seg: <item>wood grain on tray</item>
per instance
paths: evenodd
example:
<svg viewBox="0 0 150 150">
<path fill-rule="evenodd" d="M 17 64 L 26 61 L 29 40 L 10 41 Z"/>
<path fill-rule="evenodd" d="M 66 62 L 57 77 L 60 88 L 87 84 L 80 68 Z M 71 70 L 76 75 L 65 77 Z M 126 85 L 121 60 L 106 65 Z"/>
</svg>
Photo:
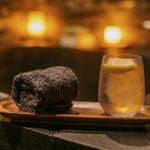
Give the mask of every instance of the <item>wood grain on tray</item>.
<svg viewBox="0 0 150 150">
<path fill-rule="evenodd" d="M 5 101 L 0 102 L 0 112 L 3 116 L 8 118 L 12 121 L 17 122 L 34 123 L 47 124 L 77 125 L 96 126 L 105 126 L 109 127 L 113 126 L 118 127 L 132 127 L 137 128 L 142 127 L 146 124 L 150 123 L 150 106 L 144 106 L 144 107 L 136 116 L 132 117 L 114 117 L 106 115 L 98 102 L 83 102 L 79 101 L 73 102 L 73 106 L 72 109 L 63 113 L 55 114 L 36 114 L 25 112 L 20 111 L 16 105 L 15 104 L 13 100 L 7 100 Z"/>
</svg>

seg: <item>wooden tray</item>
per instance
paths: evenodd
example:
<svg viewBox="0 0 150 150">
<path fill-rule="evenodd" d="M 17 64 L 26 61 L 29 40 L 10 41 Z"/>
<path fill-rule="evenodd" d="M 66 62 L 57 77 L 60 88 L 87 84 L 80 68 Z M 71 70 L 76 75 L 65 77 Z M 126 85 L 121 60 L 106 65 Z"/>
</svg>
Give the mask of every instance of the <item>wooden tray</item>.
<svg viewBox="0 0 150 150">
<path fill-rule="evenodd" d="M 7 100 L 5 101 L 0 102 L 0 112 L 3 116 L 8 118 L 12 121 L 17 122 L 32 123 L 47 124 L 68 125 L 76 125 L 95 126 L 116 127 L 123 127 L 140 128 L 145 126 L 145 125 L 150 123 L 150 106 L 144 106 L 143 111 L 140 111 L 136 116 L 132 117 L 114 117 L 106 115 L 98 102 L 83 102 L 79 101 L 73 102 L 73 106 L 71 110 L 62 114 L 34 114 L 20 111 L 16 105 L 15 104 L 13 100 Z"/>
</svg>

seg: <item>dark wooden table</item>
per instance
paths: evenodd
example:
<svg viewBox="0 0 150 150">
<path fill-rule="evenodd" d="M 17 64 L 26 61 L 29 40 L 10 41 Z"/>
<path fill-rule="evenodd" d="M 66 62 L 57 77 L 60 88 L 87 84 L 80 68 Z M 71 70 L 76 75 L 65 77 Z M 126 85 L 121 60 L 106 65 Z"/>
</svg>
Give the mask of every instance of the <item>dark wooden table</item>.
<svg viewBox="0 0 150 150">
<path fill-rule="evenodd" d="M 0 150 L 33 150 L 31 149 L 38 150 L 90 150 L 94 149 L 107 150 L 149 150 L 150 148 L 150 132 L 143 129 L 134 130 L 126 129 L 100 128 L 88 127 L 84 126 L 84 127 L 55 126 L 31 124 L 22 124 L 12 123 L 8 121 L 1 116 L 0 119 Z"/>
<path fill-rule="evenodd" d="M 150 150 L 150 126 L 145 129 L 113 128 L 107 127 L 97 127 L 75 126 L 52 126 L 48 125 L 30 124 L 13 123 L 1 116 L 0 117 L 0 150 L 93 150 L 97 149 L 104 150 Z M 1 95 L 0 100 L 7 99 L 7 95 Z M 147 99 L 150 98 L 148 94 Z"/>
</svg>

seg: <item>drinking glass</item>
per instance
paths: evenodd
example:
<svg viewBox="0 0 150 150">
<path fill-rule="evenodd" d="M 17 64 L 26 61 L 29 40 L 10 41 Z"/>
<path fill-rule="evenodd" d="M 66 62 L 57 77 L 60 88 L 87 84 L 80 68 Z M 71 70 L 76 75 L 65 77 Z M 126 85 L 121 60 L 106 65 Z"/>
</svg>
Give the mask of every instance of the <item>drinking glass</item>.
<svg viewBox="0 0 150 150">
<path fill-rule="evenodd" d="M 112 116 L 124 117 L 133 116 L 143 107 L 145 98 L 145 84 L 144 71 L 142 57 L 137 55 L 129 54 L 120 54 L 117 56 L 112 56 L 105 54 L 107 55 L 104 55 L 102 60 L 100 74 L 99 80 L 98 99 L 102 107 L 106 113 Z"/>
</svg>

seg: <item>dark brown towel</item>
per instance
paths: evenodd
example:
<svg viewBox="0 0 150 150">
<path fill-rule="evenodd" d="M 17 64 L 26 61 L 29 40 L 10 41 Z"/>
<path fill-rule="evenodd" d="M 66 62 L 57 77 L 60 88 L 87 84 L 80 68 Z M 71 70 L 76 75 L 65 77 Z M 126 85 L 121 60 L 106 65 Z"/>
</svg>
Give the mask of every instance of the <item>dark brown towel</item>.
<svg viewBox="0 0 150 150">
<path fill-rule="evenodd" d="M 61 66 L 54 66 L 56 67 L 51 67 L 44 70 L 37 70 L 29 72 L 23 73 L 21 73 L 15 76 L 14 79 L 12 87 L 12 97 L 16 103 L 16 105 L 21 109 L 19 110 L 35 113 L 41 113 L 58 112 L 71 107 L 72 105 L 72 100 L 77 97 L 78 93 L 78 79 L 74 72 L 69 68 Z"/>
</svg>

